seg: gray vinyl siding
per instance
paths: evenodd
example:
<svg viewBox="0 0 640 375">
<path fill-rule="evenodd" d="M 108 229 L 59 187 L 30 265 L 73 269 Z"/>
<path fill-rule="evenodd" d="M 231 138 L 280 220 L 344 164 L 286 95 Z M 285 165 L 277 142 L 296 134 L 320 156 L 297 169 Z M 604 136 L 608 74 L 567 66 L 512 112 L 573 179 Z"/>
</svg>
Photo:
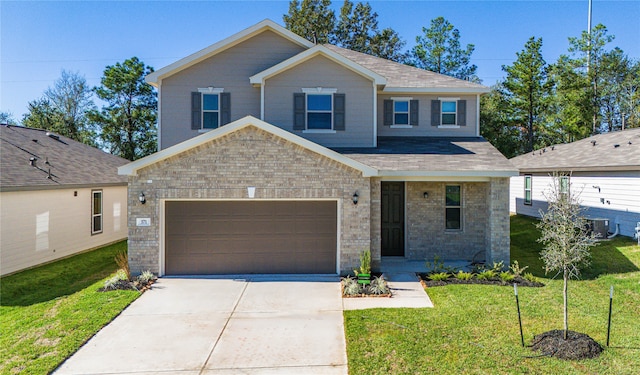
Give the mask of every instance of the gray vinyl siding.
<svg viewBox="0 0 640 375">
<path fill-rule="evenodd" d="M 318 56 L 266 80 L 265 89 L 265 121 L 317 143 L 327 147 L 373 147 L 373 97 L 374 93 L 372 81 L 322 56 Z M 302 93 L 301 88 L 316 88 L 314 87 L 333 88 L 337 89 L 337 93 L 345 94 L 345 130 L 330 134 L 307 133 L 293 129 L 294 110 L 293 105 L 293 93 Z"/>
<path fill-rule="evenodd" d="M 379 93 L 377 104 L 378 112 L 377 117 L 378 136 L 433 136 L 452 137 L 450 136 L 471 137 L 476 136 L 476 127 L 477 99 L 475 95 L 468 96 L 453 94 L 425 95 L 409 94 L 385 94 Z M 389 100 L 393 97 L 396 98 L 403 97 L 412 98 L 419 101 L 419 125 L 409 129 L 393 128 L 384 125 L 384 100 Z M 440 97 L 455 97 L 466 101 L 466 126 L 461 126 L 458 128 L 439 128 L 436 126 L 431 126 L 431 101 Z"/>
<path fill-rule="evenodd" d="M 579 194 L 580 205 L 585 209 L 584 215 L 588 217 L 610 219 L 610 232 L 615 232 L 615 225 L 620 223 L 620 234 L 627 236 L 632 236 L 636 225 L 640 220 L 640 172 L 621 171 L 623 172 L 594 172 L 594 176 L 589 176 L 587 171 L 573 174 L 570 180 L 570 187 L 572 194 Z M 519 214 L 536 217 L 540 217 L 540 211 L 546 211 L 547 203 L 544 193 L 550 189 L 552 178 L 547 174 L 533 174 L 532 179 L 532 205 L 524 205 L 524 176 L 511 177 L 510 210 Z M 635 177 L 628 176 L 635 173 Z"/>
<path fill-rule="evenodd" d="M 161 131 L 162 149 L 166 148 L 201 134 L 198 130 L 191 130 L 191 93 L 200 88 L 212 86 L 218 88 L 224 88 L 224 92 L 230 93 L 231 101 L 231 121 L 250 115 L 260 118 L 260 88 L 254 87 L 249 83 L 249 77 L 293 56 L 305 49 L 285 39 L 270 31 L 265 31 L 255 36 L 169 77 L 162 80 L 161 99 Z"/>
</svg>

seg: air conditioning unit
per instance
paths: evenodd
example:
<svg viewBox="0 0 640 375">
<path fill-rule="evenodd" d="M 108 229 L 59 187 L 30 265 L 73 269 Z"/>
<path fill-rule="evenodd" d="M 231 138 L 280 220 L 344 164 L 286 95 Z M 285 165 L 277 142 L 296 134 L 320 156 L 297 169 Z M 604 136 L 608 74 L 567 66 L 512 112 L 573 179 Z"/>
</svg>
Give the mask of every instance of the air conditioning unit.
<svg viewBox="0 0 640 375">
<path fill-rule="evenodd" d="M 607 234 L 609 229 L 609 219 L 599 218 L 587 218 L 589 233 L 595 233 L 596 238 L 603 239 L 607 238 Z"/>
</svg>

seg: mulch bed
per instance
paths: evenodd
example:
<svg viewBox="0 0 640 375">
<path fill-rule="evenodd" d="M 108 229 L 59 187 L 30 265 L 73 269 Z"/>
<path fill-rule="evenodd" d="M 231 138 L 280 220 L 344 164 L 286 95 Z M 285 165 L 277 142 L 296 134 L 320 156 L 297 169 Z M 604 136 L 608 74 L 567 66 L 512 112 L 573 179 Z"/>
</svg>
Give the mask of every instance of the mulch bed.
<svg viewBox="0 0 640 375">
<path fill-rule="evenodd" d="M 487 280 L 483 280 L 474 278 L 469 280 L 464 280 L 458 279 L 453 276 L 446 280 L 442 281 L 434 281 L 428 279 L 428 274 L 420 273 L 420 279 L 423 286 L 428 287 L 444 286 L 452 284 L 472 284 L 489 285 L 512 286 L 515 282 L 518 286 L 527 287 L 542 287 L 546 284 L 539 282 L 532 282 L 520 276 L 516 276 L 511 282 L 505 282 L 498 278 Z"/>
<path fill-rule="evenodd" d="M 566 341 L 564 338 L 564 330 L 551 330 L 535 336 L 532 345 L 532 349 L 542 353 L 544 355 L 552 356 L 558 358 L 568 360 L 577 360 L 581 359 L 594 358 L 600 355 L 603 350 L 602 346 L 588 335 L 581 333 L 572 331 L 568 331 Z"/>
<path fill-rule="evenodd" d="M 151 288 L 151 286 L 158 278 L 153 278 L 155 279 L 150 280 L 146 283 L 142 283 L 138 281 L 121 280 L 114 284 L 114 288 L 108 289 L 103 287 L 98 289 L 99 292 L 106 292 L 114 290 L 136 290 L 142 293 L 143 292 Z"/>
</svg>

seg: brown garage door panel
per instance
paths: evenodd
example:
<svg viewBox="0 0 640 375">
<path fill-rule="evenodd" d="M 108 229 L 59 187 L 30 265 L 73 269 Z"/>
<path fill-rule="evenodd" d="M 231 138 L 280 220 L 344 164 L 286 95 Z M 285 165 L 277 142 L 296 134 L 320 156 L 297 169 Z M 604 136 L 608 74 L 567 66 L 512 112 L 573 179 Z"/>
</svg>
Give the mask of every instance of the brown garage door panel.
<svg viewBox="0 0 640 375">
<path fill-rule="evenodd" d="M 336 273 L 337 213 L 337 203 L 332 201 L 178 201 L 165 203 L 165 262 L 166 274 L 225 274 L 248 273 Z"/>
</svg>

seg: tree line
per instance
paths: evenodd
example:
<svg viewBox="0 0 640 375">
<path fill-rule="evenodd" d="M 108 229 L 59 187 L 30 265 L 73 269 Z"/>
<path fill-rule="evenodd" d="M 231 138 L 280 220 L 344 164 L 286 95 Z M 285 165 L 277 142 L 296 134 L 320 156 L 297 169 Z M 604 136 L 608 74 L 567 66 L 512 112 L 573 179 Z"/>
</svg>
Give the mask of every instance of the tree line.
<svg viewBox="0 0 640 375">
<path fill-rule="evenodd" d="M 568 37 L 568 52 L 549 65 L 542 56 L 543 38 L 530 37 L 511 65 L 502 65 L 506 77 L 491 87 L 491 91 L 481 97 L 480 133 L 506 156 L 511 157 L 554 144 L 570 142 L 593 134 L 640 126 L 640 61 L 629 58 L 619 47 L 609 47 L 615 38 L 604 25 L 599 24 L 589 31 L 585 31 L 578 37 Z M 156 151 L 156 94 L 153 88 L 144 82 L 144 77 L 154 70 L 135 57 L 105 68 L 100 86 L 90 88 L 81 74 L 63 71 L 61 77 L 37 99 L 28 103 L 28 112 L 22 117 L 22 125 L 50 130 L 79 141 L 104 149 L 132 161 Z M 476 74 L 477 66 L 471 63 L 474 44 L 461 45 L 459 30 L 443 17 L 434 17 L 415 39 L 415 46 L 406 50 L 406 42 L 391 28 L 380 29 L 377 17 L 370 4 L 345 0 L 337 16 L 331 8 L 331 0 L 290 0 L 288 12 L 282 16 L 286 28 L 315 43 L 329 43 L 345 48 L 458 78 L 481 83 Z M 15 122 L 8 113 L 1 112 L 0 122 Z M 93 100 L 94 95 L 104 104 L 99 110 Z"/>
</svg>

